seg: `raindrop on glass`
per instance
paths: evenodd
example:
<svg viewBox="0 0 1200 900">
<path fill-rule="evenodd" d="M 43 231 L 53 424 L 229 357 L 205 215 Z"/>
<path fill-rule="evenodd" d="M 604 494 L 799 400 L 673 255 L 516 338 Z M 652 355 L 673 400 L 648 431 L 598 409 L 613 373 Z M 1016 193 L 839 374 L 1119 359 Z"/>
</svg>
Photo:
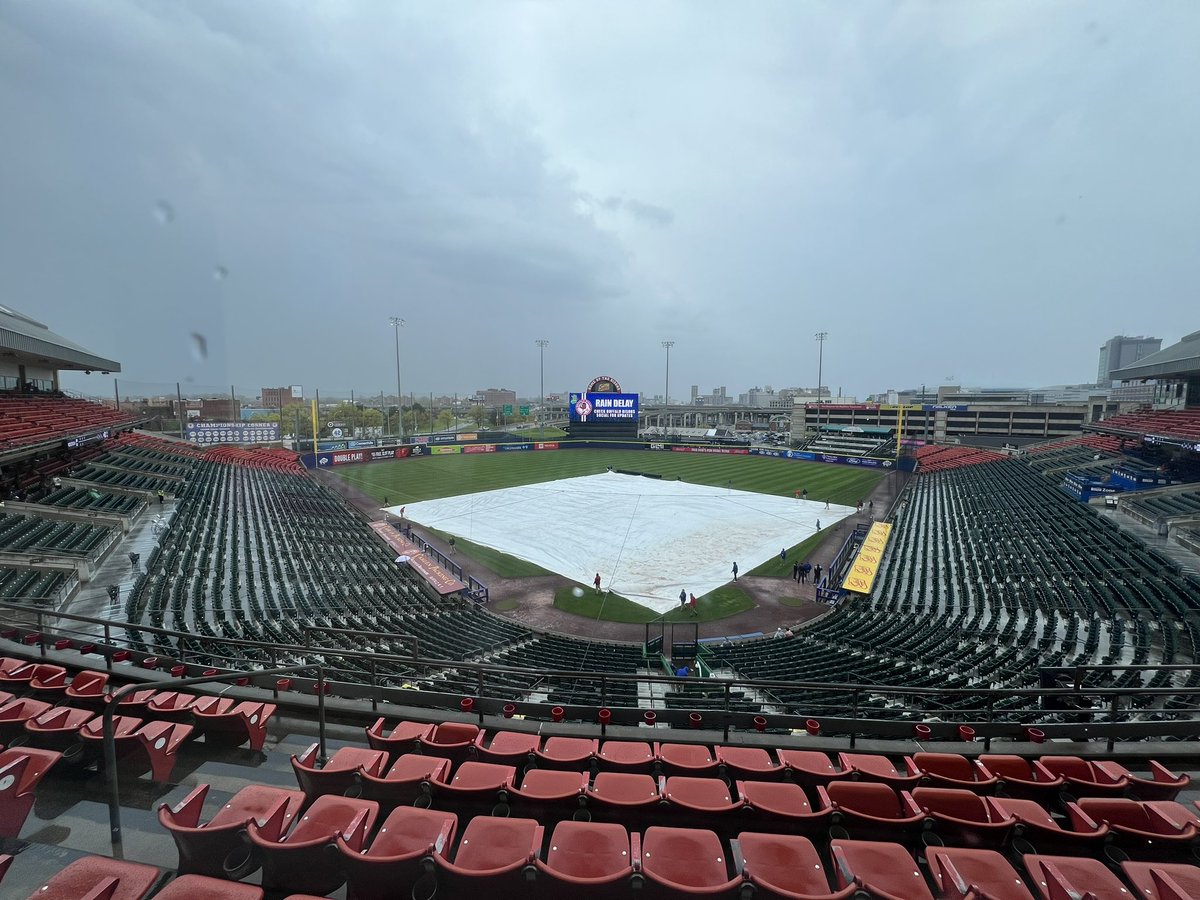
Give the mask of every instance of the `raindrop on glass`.
<svg viewBox="0 0 1200 900">
<path fill-rule="evenodd" d="M 207 359 L 207 339 L 203 334 L 193 331 L 190 335 L 190 345 L 192 356 L 196 361 L 201 362 Z"/>
<path fill-rule="evenodd" d="M 213 276 L 214 280 L 221 281 L 225 280 L 228 276 L 228 270 L 223 266 L 216 266 L 213 270 Z"/>
<path fill-rule="evenodd" d="M 158 200 L 154 206 L 153 212 L 156 219 L 160 224 L 166 225 L 172 223 L 175 218 L 175 211 L 172 205 L 164 200 Z"/>
</svg>

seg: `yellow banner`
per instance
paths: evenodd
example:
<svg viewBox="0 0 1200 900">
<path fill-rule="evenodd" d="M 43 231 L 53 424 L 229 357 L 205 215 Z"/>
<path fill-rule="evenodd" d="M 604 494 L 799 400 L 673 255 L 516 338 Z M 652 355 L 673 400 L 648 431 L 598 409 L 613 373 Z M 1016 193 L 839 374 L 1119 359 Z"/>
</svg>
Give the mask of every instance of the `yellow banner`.
<svg viewBox="0 0 1200 900">
<path fill-rule="evenodd" d="M 882 562 L 883 554 L 893 526 L 889 523 L 876 522 L 872 526 L 854 559 L 842 584 L 843 589 L 862 594 L 870 593 L 879 568 Z"/>
</svg>

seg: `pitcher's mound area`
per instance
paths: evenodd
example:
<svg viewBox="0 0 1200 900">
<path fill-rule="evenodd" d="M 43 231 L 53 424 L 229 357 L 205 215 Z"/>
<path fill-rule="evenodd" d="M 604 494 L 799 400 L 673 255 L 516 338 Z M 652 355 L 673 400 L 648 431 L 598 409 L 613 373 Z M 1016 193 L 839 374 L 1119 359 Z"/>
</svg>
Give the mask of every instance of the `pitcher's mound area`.
<svg viewBox="0 0 1200 900">
<path fill-rule="evenodd" d="M 637 476 L 606 473 L 408 504 L 404 515 L 414 523 L 442 531 L 528 561 L 588 586 L 599 572 L 604 588 L 660 612 L 677 606 L 680 589 L 700 596 L 731 580 L 734 561 L 743 573 L 805 539 L 855 512 L 850 507 L 769 495 Z M 399 515 L 399 505 L 388 510 Z"/>
</svg>

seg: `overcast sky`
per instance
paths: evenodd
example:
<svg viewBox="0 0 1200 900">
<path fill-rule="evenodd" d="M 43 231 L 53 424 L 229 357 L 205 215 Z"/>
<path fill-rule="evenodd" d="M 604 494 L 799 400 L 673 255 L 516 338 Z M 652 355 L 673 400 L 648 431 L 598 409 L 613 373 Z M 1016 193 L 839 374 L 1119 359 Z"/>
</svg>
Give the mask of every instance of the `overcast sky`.
<svg viewBox="0 0 1200 900">
<path fill-rule="evenodd" d="M 297 383 L 327 391 L 396 389 L 391 315 L 400 315 L 404 392 L 465 392 L 491 385 L 538 392 L 538 338 L 546 338 L 546 390 L 577 389 L 601 373 L 647 395 L 663 391 L 666 338 L 671 340 L 671 395 L 686 398 L 689 388 L 813 385 L 817 377 L 816 331 L 826 331 L 825 383 L 855 394 L 945 380 L 998 387 L 1092 380 L 1100 343 L 1117 333 L 1157 335 L 1169 343 L 1200 327 L 1200 2 L 712 3 L 580 2 L 475 3 L 9 0 L 0 4 L 0 300 L 122 364 L 128 381 L 250 387 Z M 73 381 L 107 394 L 110 378 Z"/>
</svg>

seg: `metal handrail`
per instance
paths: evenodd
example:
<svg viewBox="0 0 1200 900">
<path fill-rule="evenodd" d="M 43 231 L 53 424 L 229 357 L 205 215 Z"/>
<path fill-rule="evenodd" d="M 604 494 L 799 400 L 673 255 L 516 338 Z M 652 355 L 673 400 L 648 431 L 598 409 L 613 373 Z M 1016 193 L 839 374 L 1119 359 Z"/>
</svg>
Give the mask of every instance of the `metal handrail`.
<svg viewBox="0 0 1200 900">
<path fill-rule="evenodd" d="M 110 837 L 114 848 L 114 856 L 120 857 L 119 849 L 122 842 L 120 814 L 120 795 L 113 715 L 118 704 L 125 695 L 144 687 L 141 683 L 134 682 L 118 689 L 108 696 L 102 713 L 104 758 L 109 798 Z M 324 698 L 325 694 L 325 666 L 305 664 L 266 670 L 235 672 L 174 679 L 156 683 L 157 689 L 173 689 L 204 683 L 225 682 L 241 678 L 274 676 L 316 670 L 317 682 L 319 760 L 324 761 L 326 757 L 325 718 Z"/>
</svg>

